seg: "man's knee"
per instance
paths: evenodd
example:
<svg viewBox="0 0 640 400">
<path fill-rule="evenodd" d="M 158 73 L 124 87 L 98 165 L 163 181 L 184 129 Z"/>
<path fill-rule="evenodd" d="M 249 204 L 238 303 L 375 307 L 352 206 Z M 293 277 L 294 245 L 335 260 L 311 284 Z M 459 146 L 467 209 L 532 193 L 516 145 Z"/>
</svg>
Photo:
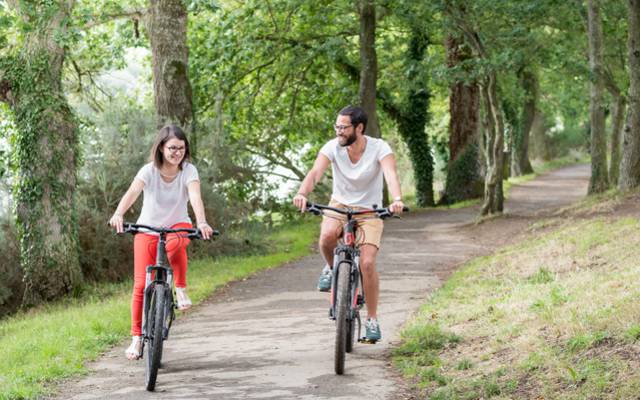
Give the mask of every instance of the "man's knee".
<svg viewBox="0 0 640 400">
<path fill-rule="evenodd" d="M 337 235 L 333 232 L 329 230 L 323 230 L 320 234 L 319 241 L 319 245 L 324 248 L 329 247 L 335 247 L 335 246 L 337 242 Z"/>
<path fill-rule="evenodd" d="M 360 258 L 360 267 L 364 275 L 365 274 L 370 274 L 375 273 L 375 258 L 371 257 Z"/>
</svg>

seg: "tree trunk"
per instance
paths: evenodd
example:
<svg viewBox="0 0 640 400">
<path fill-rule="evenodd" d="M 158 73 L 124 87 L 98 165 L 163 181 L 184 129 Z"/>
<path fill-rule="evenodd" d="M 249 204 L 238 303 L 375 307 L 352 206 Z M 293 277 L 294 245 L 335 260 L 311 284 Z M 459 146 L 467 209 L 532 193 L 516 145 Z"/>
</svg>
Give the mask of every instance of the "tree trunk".
<svg viewBox="0 0 640 400">
<path fill-rule="evenodd" d="M 24 41 L 12 60 L 0 60 L 0 99 L 8 103 L 15 117 L 17 131 L 13 140 L 13 154 L 17 171 L 14 184 L 14 199 L 16 206 L 16 219 L 21 247 L 20 253 L 25 285 L 23 305 L 34 305 L 70 292 L 77 288 L 83 279 L 79 262 L 77 227 L 74 198 L 78 153 L 78 126 L 64 95 L 62 84 L 62 72 L 66 49 L 56 39 L 66 37 L 73 1 L 40 2 L 23 9 L 23 3 L 15 1 L 10 4 L 31 29 L 23 33 Z"/>
<path fill-rule="evenodd" d="M 530 153 L 532 157 L 547 161 L 552 158 L 549 137 L 545 134 L 549 128 L 548 123 L 544 115 L 538 110 L 536 109 L 530 135 L 532 147 Z"/>
<path fill-rule="evenodd" d="M 588 0 L 588 31 L 589 53 L 589 64 L 592 77 L 590 87 L 590 111 L 591 159 L 591 175 L 589 189 L 589 194 L 604 192 L 608 187 L 608 177 L 606 147 L 605 122 L 605 111 L 603 105 L 604 77 L 603 70 L 603 55 L 602 44 L 603 38 L 600 13 L 600 5 L 598 0 Z"/>
<path fill-rule="evenodd" d="M 194 156 L 197 146 L 191 88 L 188 72 L 187 21 L 187 13 L 184 3 L 180 0 L 150 0 L 148 16 L 146 20 L 152 54 L 154 94 L 157 124 L 158 128 L 170 123 L 174 123 L 182 127 L 189 136 L 191 152 Z"/>
<path fill-rule="evenodd" d="M 481 215 L 489 215 L 503 211 L 504 198 L 503 189 L 504 151 L 504 123 L 497 94 L 497 78 L 494 70 L 488 73 L 482 88 L 483 96 L 486 111 L 487 125 L 485 142 L 487 169 L 485 179 L 485 185 L 484 202 L 481 209 Z"/>
<path fill-rule="evenodd" d="M 424 83 L 424 79 L 419 79 L 421 75 L 415 65 L 420 63 L 425 57 L 429 42 L 426 33 L 412 29 L 407 51 L 406 63 L 410 72 L 407 77 L 410 87 L 406 96 L 403 109 L 398 119 L 398 130 L 408 147 L 414 172 L 416 199 L 418 207 L 434 206 L 433 177 L 433 162 L 427 134 L 425 130 L 429 116 L 428 113 L 430 94 Z"/>
<path fill-rule="evenodd" d="M 456 202 L 481 197 L 483 190 L 483 181 L 481 173 L 479 139 L 480 91 L 477 84 L 459 81 L 450 87 L 449 109 L 450 113 L 449 132 L 449 158 L 444 196 L 440 200 L 440 204 L 451 204 Z M 467 60 L 471 59 L 472 55 L 470 49 L 464 44 L 462 40 L 449 35 L 446 42 L 449 69 L 452 68 Z"/>
<path fill-rule="evenodd" d="M 534 172 L 529 158 L 529 139 L 531 130 L 535 116 L 537 104 L 539 96 L 538 81 L 535 73 L 524 67 L 520 72 L 520 82 L 524 91 L 525 97 L 518 129 L 513 131 L 513 145 L 511 151 L 511 176 L 520 176 Z"/>
<path fill-rule="evenodd" d="M 617 186 L 619 178 L 621 158 L 621 137 L 623 132 L 623 128 L 626 109 L 626 100 L 624 96 L 618 95 L 613 102 L 611 116 L 612 114 L 612 122 L 610 158 L 609 173 L 609 183 L 613 186 Z"/>
<path fill-rule="evenodd" d="M 381 136 L 376 109 L 377 71 L 377 56 L 375 47 L 376 21 L 375 0 L 358 0 L 358 8 L 360 15 L 360 32 L 359 36 L 360 44 L 360 57 L 361 67 L 360 72 L 359 95 L 361 106 L 365 111 L 368 117 L 368 122 L 366 132 L 367 135 L 378 138 Z"/>
<path fill-rule="evenodd" d="M 619 184 L 620 190 L 628 190 L 640 186 L 640 0 L 628 0 L 629 16 L 629 24 L 628 41 L 630 85 L 629 92 L 628 123 L 624 130 L 623 150 Z"/>
</svg>

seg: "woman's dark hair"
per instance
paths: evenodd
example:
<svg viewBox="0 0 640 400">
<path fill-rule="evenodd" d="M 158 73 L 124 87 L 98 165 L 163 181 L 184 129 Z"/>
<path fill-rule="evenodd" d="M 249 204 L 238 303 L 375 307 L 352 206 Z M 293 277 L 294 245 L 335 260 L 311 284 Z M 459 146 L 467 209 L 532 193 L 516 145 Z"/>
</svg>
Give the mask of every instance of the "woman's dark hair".
<svg viewBox="0 0 640 400">
<path fill-rule="evenodd" d="M 363 125 L 363 135 L 366 130 L 368 117 L 365 112 L 361 107 L 350 105 L 340 110 L 339 115 L 348 116 L 350 117 L 351 124 L 354 126 L 354 130 L 361 122 Z"/>
<path fill-rule="evenodd" d="M 162 167 L 164 158 L 163 155 L 163 147 L 166 142 L 174 138 L 185 142 L 184 156 L 178 168 L 182 169 L 184 161 L 190 161 L 190 156 L 189 143 L 183 130 L 179 127 L 173 124 L 169 124 L 160 129 L 155 140 L 150 153 L 149 161 L 153 162 L 155 167 L 159 169 Z"/>
</svg>

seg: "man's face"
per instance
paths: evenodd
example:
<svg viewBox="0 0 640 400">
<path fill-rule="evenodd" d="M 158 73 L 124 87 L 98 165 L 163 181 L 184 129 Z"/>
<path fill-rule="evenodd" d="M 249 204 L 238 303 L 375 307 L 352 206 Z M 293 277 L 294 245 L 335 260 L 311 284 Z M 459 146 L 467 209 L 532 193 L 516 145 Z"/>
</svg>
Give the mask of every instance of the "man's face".
<svg viewBox="0 0 640 400">
<path fill-rule="evenodd" d="M 356 135 L 356 129 L 352 124 L 349 116 L 338 115 L 335 126 L 335 132 L 337 137 L 339 141 L 340 146 L 344 147 L 349 146 L 355 142 L 357 138 Z"/>
</svg>

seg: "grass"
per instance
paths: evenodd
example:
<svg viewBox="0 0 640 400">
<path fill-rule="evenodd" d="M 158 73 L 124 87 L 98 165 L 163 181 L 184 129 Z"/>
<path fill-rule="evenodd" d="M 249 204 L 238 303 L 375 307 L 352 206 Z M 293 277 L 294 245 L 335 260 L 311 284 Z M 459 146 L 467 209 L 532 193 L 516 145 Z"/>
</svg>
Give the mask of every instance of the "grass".
<svg viewBox="0 0 640 400">
<path fill-rule="evenodd" d="M 636 398 L 640 385 L 638 342 L 640 338 L 640 270 L 636 261 L 640 259 L 640 223 L 637 217 L 618 217 L 600 213 L 588 219 L 576 218 L 559 223 L 553 231 L 530 235 L 529 239 L 501 250 L 493 255 L 475 259 L 461 267 L 442 288 L 436 291 L 402 333 L 403 342 L 394 352 L 395 365 L 430 399 L 474 399 L 501 398 L 626 399 Z M 590 198 L 575 210 L 597 206 Z M 602 196 L 600 202 L 610 201 L 610 197 Z M 614 194 L 618 202 L 624 202 L 620 195 Z"/>
<path fill-rule="evenodd" d="M 103 285 L 89 288 L 81 299 L 68 299 L 32 310 L 24 314 L 0 321 L 0 399 L 32 399 L 46 396 L 55 382 L 73 376 L 86 373 L 85 362 L 94 359 L 129 335 L 130 323 L 130 297 L 131 283 Z M 278 230 L 271 236 L 272 252 L 258 256 L 200 260 L 190 261 L 188 277 L 189 294 L 196 305 L 206 298 L 216 289 L 231 281 L 243 278 L 257 271 L 274 267 L 301 257 L 310 253 L 310 245 L 317 239 L 318 223 L 314 219 L 303 223 Z"/>
</svg>

